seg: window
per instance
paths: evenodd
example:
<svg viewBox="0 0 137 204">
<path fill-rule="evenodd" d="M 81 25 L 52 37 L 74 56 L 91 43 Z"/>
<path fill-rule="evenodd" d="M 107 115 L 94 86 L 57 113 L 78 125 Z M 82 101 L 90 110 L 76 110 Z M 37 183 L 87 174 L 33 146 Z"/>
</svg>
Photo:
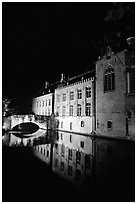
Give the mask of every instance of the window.
<svg viewBox="0 0 137 204">
<path fill-rule="evenodd" d="M 127 72 L 127 79 L 128 93 L 134 93 L 135 91 L 135 68 L 130 68 L 130 70 L 131 71 Z"/>
<path fill-rule="evenodd" d="M 72 166 L 68 166 L 68 175 L 71 176 L 72 176 L 73 169 Z"/>
<path fill-rule="evenodd" d="M 63 134 L 61 132 L 61 140 L 63 140 Z"/>
<path fill-rule="evenodd" d="M 72 142 L 72 135 L 70 135 L 70 142 Z"/>
<path fill-rule="evenodd" d="M 112 121 L 107 121 L 107 128 L 110 129 L 112 128 Z"/>
<path fill-rule="evenodd" d="M 43 108 L 44 106 L 44 100 L 43 102 Z"/>
<path fill-rule="evenodd" d="M 58 159 L 55 159 L 55 167 L 58 167 Z"/>
<path fill-rule="evenodd" d="M 61 162 L 61 169 L 63 172 L 64 168 L 64 162 Z"/>
<path fill-rule="evenodd" d="M 62 116 L 65 116 L 66 114 L 66 107 L 64 105 L 62 111 Z"/>
<path fill-rule="evenodd" d="M 114 91 L 115 89 L 115 78 L 114 67 L 113 69 L 112 65 L 108 65 L 108 66 L 105 71 L 104 84 L 104 92 L 110 91 Z"/>
<path fill-rule="evenodd" d="M 87 98 L 91 97 L 91 87 L 86 87 L 86 96 Z"/>
<path fill-rule="evenodd" d="M 81 104 L 78 104 L 77 107 L 77 116 L 81 116 L 81 111 L 82 109 Z"/>
<path fill-rule="evenodd" d="M 62 143 L 61 150 L 61 156 L 64 157 L 65 151 L 65 147 Z"/>
<path fill-rule="evenodd" d="M 49 98 L 49 107 L 51 104 L 51 100 Z"/>
<path fill-rule="evenodd" d="M 76 153 L 76 162 L 80 164 L 81 160 L 81 154 L 78 150 Z"/>
<path fill-rule="evenodd" d="M 70 109 L 69 114 L 71 116 L 73 116 L 73 107 L 74 106 L 70 105 Z"/>
<path fill-rule="evenodd" d="M 73 153 L 72 149 L 69 149 L 68 154 L 69 161 L 70 160 L 72 160 Z"/>
<path fill-rule="evenodd" d="M 90 156 L 91 155 L 85 154 L 85 166 L 86 168 L 90 168 L 91 163 Z"/>
<path fill-rule="evenodd" d="M 73 100 L 74 98 L 74 91 L 70 91 L 70 100 Z"/>
<path fill-rule="evenodd" d="M 84 127 L 84 121 L 81 121 L 81 127 Z"/>
<path fill-rule="evenodd" d="M 63 122 L 61 122 L 61 128 L 63 128 Z"/>
<path fill-rule="evenodd" d="M 64 93 L 63 96 L 63 101 L 66 101 L 66 93 Z"/>
<path fill-rule="evenodd" d="M 127 110 L 127 116 L 129 119 L 133 116 L 132 115 L 131 111 Z"/>
<path fill-rule="evenodd" d="M 81 172 L 78 168 L 76 171 L 76 180 L 79 181 L 81 177 Z"/>
<path fill-rule="evenodd" d="M 83 90 L 79 89 L 77 91 L 77 98 L 80 99 L 82 98 L 82 91 Z"/>
<path fill-rule="evenodd" d="M 41 100 L 40 102 L 40 108 L 41 106 Z"/>
<path fill-rule="evenodd" d="M 60 112 L 60 107 L 57 107 L 57 116 L 59 116 Z"/>
<path fill-rule="evenodd" d="M 84 148 L 84 142 L 82 140 L 80 143 L 81 148 Z"/>
<path fill-rule="evenodd" d="M 38 106 L 38 101 L 37 103 L 37 108 Z"/>
<path fill-rule="evenodd" d="M 70 122 L 70 130 L 72 130 L 72 122 Z"/>
<path fill-rule="evenodd" d="M 46 101 L 46 107 L 47 105 L 47 99 Z"/>
<path fill-rule="evenodd" d="M 90 116 L 91 114 L 91 103 L 86 103 L 86 116 Z"/>
<path fill-rule="evenodd" d="M 47 157 L 49 157 L 49 151 L 47 151 Z"/>
<path fill-rule="evenodd" d="M 60 95 L 57 95 L 57 102 L 60 102 Z"/>
</svg>

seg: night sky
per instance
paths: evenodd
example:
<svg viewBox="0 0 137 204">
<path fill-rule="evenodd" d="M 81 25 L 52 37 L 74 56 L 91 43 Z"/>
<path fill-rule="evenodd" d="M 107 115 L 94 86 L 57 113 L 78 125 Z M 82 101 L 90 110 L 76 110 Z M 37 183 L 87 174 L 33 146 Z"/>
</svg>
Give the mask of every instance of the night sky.
<svg viewBox="0 0 137 204">
<path fill-rule="evenodd" d="M 59 3 L 61 2 L 54 3 L 50 2 L 38 3 L 2 3 L 2 92 L 3 96 L 7 96 L 15 99 L 22 109 L 30 106 L 32 98 L 35 96 L 44 85 L 46 80 L 52 83 L 59 80 L 62 72 L 70 77 L 88 70 L 94 68 L 94 64 L 101 52 L 100 47 L 104 45 L 108 41 L 106 36 L 108 36 L 112 33 L 110 38 L 117 39 L 117 42 L 125 41 L 126 38 L 134 35 L 134 3 L 101 3 L 97 2 L 81 3 Z M 121 43 L 123 47 L 125 45 Z"/>
</svg>

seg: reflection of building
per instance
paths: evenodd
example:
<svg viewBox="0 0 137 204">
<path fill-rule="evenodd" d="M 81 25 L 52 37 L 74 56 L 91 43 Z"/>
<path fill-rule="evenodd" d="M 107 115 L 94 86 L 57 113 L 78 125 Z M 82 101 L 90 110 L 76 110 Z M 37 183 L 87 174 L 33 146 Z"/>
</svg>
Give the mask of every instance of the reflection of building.
<svg viewBox="0 0 137 204">
<path fill-rule="evenodd" d="M 41 145 L 37 145 L 33 148 L 35 148 L 34 151 L 35 155 L 47 164 L 51 163 L 50 162 L 51 147 L 51 144 L 43 144 Z"/>
<path fill-rule="evenodd" d="M 134 57 L 135 59 L 134 50 L 123 51 L 117 54 L 112 53 L 109 49 L 109 53 L 96 63 L 96 130 L 97 134 L 109 136 L 120 137 L 130 136 L 130 138 L 134 138 L 135 132 L 135 93 L 135 64 Z"/>
<path fill-rule="evenodd" d="M 93 175 L 93 170 L 94 166 L 93 164 L 94 158 L 94 154 L 93 143 L 91 139 L 91 138 L 79 135 L 72 134 L 61 132 L 59 134 L 59 140 L 55 145 L 54 143 L 53 152 L 53 157 L 52 170 L 66 179 L 73 182 L 75 184 L 81 185 L 85 188 L 88 184 L 92 185 Z"/>
<path fill-rule="evenodd" d="M 78 82 L 63 86 L 59 87 L 55 90 L 55 96 L 54 111 L 57 116 L 57 118 L 59 121 L 59 129 L 73 132 L 90 133 L 95 130 L 94 129 L 95 114 L 94 111 L 94 78 L 91 78 L 91 76 L 88 78 L 82 79 L 80 78 Z"/>
</svg>

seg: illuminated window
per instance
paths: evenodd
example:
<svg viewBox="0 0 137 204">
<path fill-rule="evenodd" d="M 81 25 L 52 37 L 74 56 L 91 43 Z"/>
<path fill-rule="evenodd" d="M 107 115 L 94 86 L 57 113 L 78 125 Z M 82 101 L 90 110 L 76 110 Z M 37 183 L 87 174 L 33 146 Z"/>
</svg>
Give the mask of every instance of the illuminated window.
<svg viewBox="0 0 137 204">
<path fill-rule="evenodd" d="M 91 103 L 86 103 L 86 116 L 90 116 L 91 114 Z"/>
<path fill-rule="evenodd" d="M 91 87 L 86 87 L 86 96 L 87 98 L 91 97 Z"/>
<path fill-rule="evenodd" d="M 79 89 L 77 91 L 77 98 L 80 99 L 82 98 L 82 91 L 83 90 Z"/>
<path fill-rule="evenodd" d="M 81 104 L 78 104 L 77 107 L 77 116 L 81 116 L 81 113 L 82 109 Z"/>
<path fill-rule="evenodd" d="M 114 91 L 115 89 L 115 76 L 114 67 L 113 69 L 112 65 L 108 65 L 108 66 L 105 71 L 104 84 L 104 92 L 110 91 Z"/>
<path fill-rule="evenodd" d="M 74 91 L 70 91 L 70 100 L 73 100 L 74 98 Z"/>
</svg>

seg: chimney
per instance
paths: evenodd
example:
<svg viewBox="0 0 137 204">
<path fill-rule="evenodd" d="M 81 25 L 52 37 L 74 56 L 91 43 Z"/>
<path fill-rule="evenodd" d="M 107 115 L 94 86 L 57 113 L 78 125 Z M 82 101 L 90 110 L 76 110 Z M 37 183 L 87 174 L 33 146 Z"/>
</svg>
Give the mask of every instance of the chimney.
<svg viewBox="0 0 137 204">
<path fill-rule="evenodd" d="M 65 80 L 65 76 L 62 72 L 61 77 L 61 83 Z"/>
<path fill-rule="evenodd" d="M 46 81 L 45 84 L 45 89 L 47 89 L 49 84 L 50 83 Z"/>
</svg>

